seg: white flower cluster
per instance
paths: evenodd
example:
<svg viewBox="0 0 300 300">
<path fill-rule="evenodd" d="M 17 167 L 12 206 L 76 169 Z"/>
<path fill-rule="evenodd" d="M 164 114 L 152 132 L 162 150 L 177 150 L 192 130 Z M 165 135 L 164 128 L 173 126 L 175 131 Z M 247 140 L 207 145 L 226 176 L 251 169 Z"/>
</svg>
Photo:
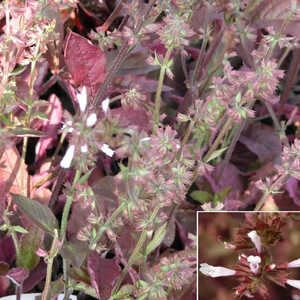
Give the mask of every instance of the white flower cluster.
<svg viewBox="0 0 300 300">
<path fill-rule="evenodd" d="M 63 168 L 70 168 L 75 152 L 75 145 L 70 145 L 59 165 Z M 83 113 L 85 112 L 87 105 L 87 91 L 85 85 L 82 89 L 81 93 L 78 93 L 77 96 L 80 111 Z M 96 113 L 92 113 L 87 117 L 86 122 L 86 126 L 88 127 L 92 127 L 96 124 L 97 120 L 97 116 Z M 106 144 L 103 144 L 101 148 L 101 152 L 102 150 L 107 156 L 111 157 L 114 155 L 114 151 Z M 105 114 L 107 114 L 109 109 L 109 100 L 107 97 L 102 103 L 102 108 Z M 88 151 L 88 146 L 89 145 L 85 144 L 80 147 L 80 151 L 83 153 L 87 153 Z M 73 132 L 73 128 L 69 128 L 68 132 Z"/>
</svg>

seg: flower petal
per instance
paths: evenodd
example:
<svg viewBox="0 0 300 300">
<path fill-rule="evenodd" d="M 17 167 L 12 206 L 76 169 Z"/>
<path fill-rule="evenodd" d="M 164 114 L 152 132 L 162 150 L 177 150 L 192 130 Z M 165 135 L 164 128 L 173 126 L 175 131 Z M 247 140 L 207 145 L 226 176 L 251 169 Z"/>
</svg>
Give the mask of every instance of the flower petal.
<svg viewBox="0 0 300 300">
<path fill-rule="evenodd" d="M 75 146 L 73 145 L 71 145 L 67 150 L 63 158 L 60 163 L 60 166 L 63 168 L 69 168 L 71 165 L 74 155 L 75 150 Z"/>
<path fill-rule="evenodd" d="M 97 117 L 96 113 L 92 113 L 91 116 L 90 114 L 86 121 L 86 125 L 87 127 L 91 127 L 95 125 L 97 121 Z"/>
<path fill-rule="evenodd" d="M 213 277 L 213 278 L 217 277 L 228 276 L 232 276 L 236 274 L 236 272 L 237 271 L 222 267 L 217 267 L 209 265 L 205 263 L 201 263 L 203 264 L 200 264 L 200 272 L 207 276 Z"/>
<path fill-rule="evenodd" d="M 287 267 L 290 268 L 295 268 L 300 267 L 300 258 L 295 260 L 294 260 L 288 263 Z"/>
<path fill-rule="evenodd" d="M 81 93 L 78 93 L 77 96 L 78 101 L 80 110 L 82 112 L 84 112 L 86 108 L 87 104 L 87 91 L 85 85 L 82 89 Z"/>
<path fill-rule="evenodd" d="M 106 99 L 102 101 L 101 105 L 103 110 L 106 115 L 109 109 L 109 106 L 110 102 L 109 98 L 106 98 Z"/>
<path fill-rule="evenodd" d="M 107 144 L 103 144 L 102 148 L 101 146 L 101 151 L 103 151 L 107 156 L 111 157 L 114 155 L 115 151 L 112 150 Z"/>
<path fill-rule="evenodd" d="M 287 284 L 298 289 L 300 289 L 300 280 L 292 280 L 288 279 L 286 282 L 286 284 Z"/>
<path fill-rule="evenodd" d="M 261 251 L 261 241 L 260 237 L 255 230 L 254 230 L 250 232 L 249 231 L 248 236 L 251 240 L 255 246 L 259 254 Z"/>
</svg>

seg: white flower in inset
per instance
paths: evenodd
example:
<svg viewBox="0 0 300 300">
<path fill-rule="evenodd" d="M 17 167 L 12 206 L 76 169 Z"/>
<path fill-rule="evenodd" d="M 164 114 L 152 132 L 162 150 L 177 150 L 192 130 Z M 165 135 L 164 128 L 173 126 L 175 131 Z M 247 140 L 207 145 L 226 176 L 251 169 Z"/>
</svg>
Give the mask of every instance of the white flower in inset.
<svg viewBox="0 0 300 300">
<path fill-rule="evenodd" d="M 201 263 L 203 264 L 200 264 L 200 272 L 207 276 L 213 277 L 213 278 L 225 276 L 232 276 L 236 274 L 236 272 L 237 271 L 222 267 L 217 267 L 209 265 L 205 263 Z"/>
<path fill-rule="evenodd" d="M 270 270 L 274 270 L 276 268 L 276 264 L 271 264 L 269 267 Z"/>
<path fill-rule="evenodd" d="M 259 254 L 261 251 L 261 241 L 260 237 L 257 233 L 256 231 L 252 231 L 248 233 L 248 236 L 251 240 L 255 246 Z"/>
<path fill-rule="evenodd" d="M 101 105 L 103 110 L 106 115 L 109 109 L 109 106 L 110 102 L 109 98 L 106 98 L 106 99 L 102 101 Z"/>
<path fill-rule="evenodd" d="M 69 168 L 71 165 L 74 155 L 75 150 L 75 146 L 73 145 L 71 145 L 67 150 L 63 158 L 60 163 L 60 166 L 63 168 Z"/>
<path fill-rule="evenodd" d="M 87 153 L 88 152 L 88 148 L 87 144 L 83 144 L 85 145 L 81 146 L 81 148 L 80 148 L 82 153 Z"/>
<path fill-rule="evenodd" d="M 300 267 L 300 258 L 295 260 L 294 260 L 288 263 L 287 267 L 290 268 L 296 268 Z"/>
<path fill-rule="evenodd" d="M 251 271 L 255 274 L 257 273 L 259 269 L 259 265 L 261 262 L 261 258 L 258 256 L 254 256 L 250 255 L 247 259 L 247 260 L 249 263 L 249 264 Z"/>
<path fill-rule="evenodd" d="M 300 289 L 300 280 L 292 280 L 288 279 L 286 282 L 286 284 L 287 284 L 298 289 Z"/>
<path fill-rule="evenodd" d="M 247 290 L 245 293 L 244 291 L 244 295 L 249 298 L 253 298 L 254 296 Z"/>
<path fill-rule="evenodd" d="M 103 144 L 102 148 L 101 146 L 101 151 L 103 151 L 107 156 L 111 157 L 114 155 L 115 151 L 112 150 L 107 144 Z"/>
<path fill-rule="evenodd" d="M 86 108 L 87 104 L 87 93 L 85 85 L 82 89 L 81 93 L 78 93 L 77 96 L 78 101 L 80 110 L 82 112 L 84 112 Z"/>
<path fill-rule="evenodd" d="M 86 121 L 86 125 L 87 127 L 91 127 L 95 125 L 97 121 L 97 117 L 96 113 L 91 113 L 93 114 L 90 114 Z"/>
<path fill-rule="evenodd" d="M 237 247 L 235 245 L 227 242 L 224 242 L 224 245 L 225 249 L 234 249 Z"/>
</svg>

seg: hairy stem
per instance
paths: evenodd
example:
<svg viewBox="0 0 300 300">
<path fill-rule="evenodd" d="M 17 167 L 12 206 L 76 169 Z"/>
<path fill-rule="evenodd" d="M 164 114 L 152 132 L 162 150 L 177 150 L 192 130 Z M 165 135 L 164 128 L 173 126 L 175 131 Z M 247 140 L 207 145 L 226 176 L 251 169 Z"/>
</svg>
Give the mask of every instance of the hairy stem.
<svg viewBox="0 0 300 300">
<path fill-rule="evenodd" d="M 229 130 L 232 123 L 232 119 L 230 118 L 228 118 L 221 130 L 219 134 L 211 147 L 207 153 L 203 158 L 204 162 L 207 162 L 213 153 L 218 147 L 228 130 Z"/>
<path fill-rule="evenodd" d="M 143 247 L 147 237 L 147 229 L 144 229 L 141 234 L 137 243 L 129 259 L 127 264 L 124 269 L 123 269 L 119 278 L 116 284 L 113 289 L 112 294 L 116 293 L 119 289 L 129 269 L 134 263 L 138 256 L 142 248 Z M 161 206 L 157 205 L 154 210 L 150 218 L 149 223 L 153 222 L 153 221 L 156 217 L 160 208 L 160 207 Z"/>
<path fill-rule="evenodd" d="M 100 239 L 108 226 L 121 214 L 126 206 L 125 202 L 124 204 L 123 202 L 113 213 L 110 217 L 105 223 L 99 230 L 93 242 L 93 246 L 94 244 L 95 246 Z"/>
<path fill-rule="evenodd" d="M 135 46 L 131 46 L 125 41 L 122 46 L 109 71 L 106 77 L 104 82 L 97 93 L 95 98 L 92 103 L 96 108 L 103 99 L 104 99 L 107 89 L 110 85 L 115 74 L 118 70 L 130 51 Z M 136 34 L 138 34 L 151 10 L 151 9 L 154 4 L 156 0 L 151 0 L 149 3 L 146 11 L 143 18 L 141 18 L 139 23 L 138 23 L 134 32 Z"/>
<path fill-rule="evenodd" d="M 11 230 L 10 234 L 12 238 L 14 244 L 16 255 L 17 260 L 16 258 L 17 261 L 20 256 L 20 251 L 19 242 L 18 240 L 16 231 L 12 230 Z M 8 212 L 6 210 L 3 215 L 3 219 L 6 225 L 7 223 L 8 227 L 11 226 L 10 220 L 9 219 L 6 213 Z"/>
<path fill-rule="evenodd" d="M 159 76 L 158 85 L 156 92 L 155 101 L 154 115 L 154 119 L 155 127 L 158 128 L 159 120 L 159 115 L 161 103 L 161 96 L 164 78 L 167 67 L 168 62 L 173 49 L 171 46 L 170 48 L 168 48 L 162 64 L 161 67 Z"/>
<path fill-rule="evenodd" d="M 269 189 L 270 190 L 264 191 L 264 192 L 263 196 L 261 198 L 257 203 L 255 208 L 254 211 L 257 211 L 261 209 L 264 205 L 267 198 L 271 193 L 272 195 L 273 189 L 274 191 L 276 187 L 282 185 L 284 181 L 288 179 L 288 175 L 284 174 L 280 176 L 279 176 L 277 180 L 273 183 Z"/>
<path fill-rule="evenodd" d="M 75 188 L 75 186 L 79 179 L 81 172 L 78 170 L 76 170 L 75 178 L 74 178 L 70 193 L 69 197 L 68 195 L 67 197 L 63 212 L 61 224 L 60 234 L 60 238 L 63 242 L 65 239 L 67 225 L 67 222 L 69 214 L 73 199 Z"/>
</svg>

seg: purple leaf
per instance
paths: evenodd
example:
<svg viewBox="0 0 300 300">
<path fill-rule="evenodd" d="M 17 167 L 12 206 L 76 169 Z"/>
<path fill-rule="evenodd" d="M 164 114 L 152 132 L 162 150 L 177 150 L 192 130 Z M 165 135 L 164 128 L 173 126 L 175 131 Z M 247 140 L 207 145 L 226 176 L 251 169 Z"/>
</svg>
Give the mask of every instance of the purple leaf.
<svg viewBox="0 0 300 300">
<path fill-rule="evenodd" d="M 240 198 L 240 196 L 243 190 L 243 185 L 242 178 L 239 171 L 237 167 L 230 163 L 226 165 L 223 170 L 223 164 L 219 163 L 216 167 L 213 172 L 215 178 L 218 178 L 218 192 L 227 187 L 231 187 L 231 189 L 228 195 L 225 199 L 225 207 L 227 210 L 226 206 L 229 205 L 228 201 L 230 201 L 230 205 L 232 210 L 237 210 L 238 207 L 238 203 L 234 203 L 237 205 L 236 207 L 232 206 L 233 202 L 232 201 Z M 220 172 L 222 171 L 221 178 L 220 176 Z"/>
<path fill-rule="evenodd" d="M 293 200 L 296 205 L 300 206 L 300 192 L 298 184 L 298 180 L 296 178 L 292 177 L 290 177 L 287 182 L 286 181 L 285 187 L 289 194 L 289 195 Z"/>
<path fill-rule="evenodd" d="M 26 268 L 21 267 L 17 267 L 10 270 L 6 276 L 10 279 L 14 281 L 14 283 L 19 284 L 23 283 L 24 282 L 27 277 L 28 279 L 29 274 L 29 270 Z"/>
<path fill-rule="evenodd" d="M 152 127 L 150 114 L 143 109 L 142 108 L 132 109 L 134 108 L 121 107 L 121 108 L 112 109 L 111 114 L 119 117 L 119 126 L 125 128 L 131 126 L 136 126 L 141 130 L 148 132 Z"/>
<path fill-rule="evenodd" d="M 69 32 L 66 39 L 66 44 L 64 52 L 65 61 L 68 68 L 74 80 L 75 84 L 85 86 L 89 88 L 89 93 L 93 98 L 96 94 L 99 87 L 104 81 L 106 74 L 106 60 L 104 52 L 100 48 L 95 46 L 87 39 L 73 32 Z"/>
<path fill-rule="evenodd" d="M 15 257 L 15 249 L 12 238 L 9 236 L 4 236 L 0 241 L 0 261 L 8 263 L 10 265 L 14 261 Z"/>
<path fill-rule="evenodd" d="M 45 154 L 47 149 L 49 148 L 57 137 L 57 129 L 59 128 L 62 118 L 62 107 L 61 103 L 59 99 L 56 95 L 52 94 L 50 97 L 49 101 L 51 106 L 51 110 L 49 120 L 47 120 L 43 121 L 42 130 L 46 135 L 45 137 L 41 137 L 36 147 L 37 151 L 36 152 L 36 160 L 37 160 Z"/>
<path fill-rule="evenodd" d="M 37 284 L 45 278 L 46 274 L 46 268 L 47 266 L 44 261 L 41 260 L 39 264 L 36 267 L 36 268 L 31 271 L 28 277 L 29 278 L 26 278 L 23 284 L 23 290 L 24 292 L 28 292 L 32 290 Z"/>
<path fill-rule="evenodd" d="M 10 285 L 10 283 L 9 279 L 4 276 L 0 276 L 0 296 L 3 296 L 7 295 L 7 291 Z"/>
<path fill-rule="evenodd" d="M 257 155 L 261 163 L 266 163 L 272 161 L 276 163 L 280 162 L 281 148 L 281 144 L 280 139 L 278 135 L 272 127 L 259 123 L 255 123 L 247 129 L 245 133 L 240 137 L 239 141 L 245 145 L 249 150 Z"/>
<path fill-rule="evenodd" d="M 0 261 L 0 276 L 4 276 L 8 273 L 9 269 L 9 265 L 5 262 Z"/>
<path fill-rule="evenodd" d="M 110 298 L 112 290 L 116 280 L 120 274 L 121 270 L 115 259 L 106 259 L 102 258 L 98 253 L 94 251 L 90 255 L 88 259 L 88 271 L 91 278 L 91 282 L 96 291 L 97 295 L 100 300 L 107 300 Z"/>
</svg>

